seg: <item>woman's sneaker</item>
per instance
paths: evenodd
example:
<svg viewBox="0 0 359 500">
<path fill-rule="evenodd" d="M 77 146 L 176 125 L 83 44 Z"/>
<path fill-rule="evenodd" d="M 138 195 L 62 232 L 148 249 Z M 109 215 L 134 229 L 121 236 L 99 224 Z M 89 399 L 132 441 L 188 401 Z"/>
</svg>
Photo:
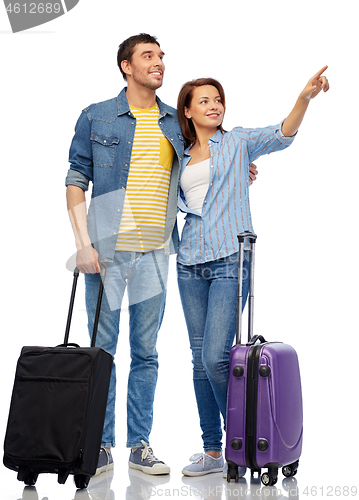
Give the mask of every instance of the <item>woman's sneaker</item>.
<svg viewBox="0 0 359 500">
<path fill-rule="evenodd" d="M 183 468 L 182 473 L 186 476 L 199 476 L 212 473 L 221 472 L 223 471 L 224 463 L 223 454 L 218 458 L 212 457 L 206 453 L 199 453 L 190 457 L 191 464 Z"/>
<path fill-rule="evenodd" d="M 103 472 L 106 472 L 113 469 L 114 467 L 113 458 L 111 452 L 111 448 L 109 448 L 101 447 L 99 457 L 97 468 L 94 477 L 97 476 Z"/>
<path fill-rule="evenodd" d="M 130 468 L 139 470 L 147 474 L 155 475 L 162 474 L 170 474 L 170 467 L 163 462 L 159 460 L 154 456 L 152 448 L 148 447 L 146 443 L 141 440 L 143 447 L 135 448 L 131 449 L 130 457 L 128 464 Z"/>
</svg>

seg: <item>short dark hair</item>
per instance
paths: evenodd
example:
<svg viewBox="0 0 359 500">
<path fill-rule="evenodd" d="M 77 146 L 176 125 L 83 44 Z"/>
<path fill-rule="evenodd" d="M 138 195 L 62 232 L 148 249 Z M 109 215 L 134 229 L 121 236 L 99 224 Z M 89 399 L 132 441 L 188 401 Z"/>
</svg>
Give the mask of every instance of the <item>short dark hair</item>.
<svg viewBox="0 0 359 500">
<path fill-rule="evenodd" d="M 213 86 L 218 90 L 224 110 L 225 112 L 225 94 L 222 85 L 216 80 L 212 78 L 202 78 L 194 80 L 188 82 L 183 85 L 180 91 L 177 102 L 177 112 L 178 118 L 187 147 L 188 146 L 196 141 L 196 134 L 194 126 L 191 119 L 188 119 L 185 115 L 185 107 L 189 109 L 193 95 L 194 88 L 209 85 Z M 225 132 L 221 124 L 217 127 L 222 133 Z"/>
<path fill-rule="evenodd" d="M 132 36 L 122 42 L 119 46 L 117 57 L 117 63 L 124 79 L 127 80 L 127 77 L 121 67 L 121 64 L 123 60 L 131 61 L 136 46 L 140 43 L 151 43 L 156 44 L 160 47 L 156 37 L 145 33 L 142 33 L 138 35 Z"/>
</svg>

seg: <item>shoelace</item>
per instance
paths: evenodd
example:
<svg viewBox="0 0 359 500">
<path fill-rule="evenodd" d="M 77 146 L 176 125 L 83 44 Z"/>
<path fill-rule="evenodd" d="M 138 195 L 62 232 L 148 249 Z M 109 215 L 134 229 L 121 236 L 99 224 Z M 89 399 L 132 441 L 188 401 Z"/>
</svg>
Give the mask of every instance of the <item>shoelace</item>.
<svg viewBox="0 0 359 500">
<path fill-rule="evenodd" d="M 147 445 L 142 439 L 141 442 L 142 443 L 144 447 L 142 451 L 141 461 L 145 460 L 147 458 L 149 462 L 152 462 L 163 463 L 154 456 L 152 448 L 147 446 Z"/>
<path fill-rule="evenodd" d="M 202 461 L 202 466 L 204 469 L 205 463 L 205 458 L 206 454 L 204 453 L 198 453 L 193 455 L 192 455 L 189 460 L 193 463 L 200 463 L 201 459 Z M 219 456 L 218 458 L 220 458 Z"/>
<path fill-rule="evenodd" d="M 193 463 L 199 463 L 202 459 L 202 465 L 204 469 L 204 454 L 202 453 L 197 453 L 193 455 L 192 455 L 189 460 Z"/>
</svg>

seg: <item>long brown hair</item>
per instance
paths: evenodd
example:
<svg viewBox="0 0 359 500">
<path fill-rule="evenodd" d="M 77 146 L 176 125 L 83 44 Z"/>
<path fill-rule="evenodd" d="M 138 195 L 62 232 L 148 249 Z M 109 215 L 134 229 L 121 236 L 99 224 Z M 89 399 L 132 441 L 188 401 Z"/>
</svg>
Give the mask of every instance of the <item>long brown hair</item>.
<svg viewBox="0 0 359 500">
<path fill-rule="evenodd" d="M 185 115 L 185 108 L 189 108 L 192 100 L 194 88 L 209 85 L 213 86 L 218 90 L 225 112 L 225 94 L 222 85 L 216 80 L 212 78 L 202 78 L 194 80 L 188 82 L 183 85 L 180 91 L 177 102 L 177 112 L 179 121 L 186 144 L 188 146 L 196 141 L 196 132 L 192 120 L 187 118 Z M 217 127 L 222 133 L 225 132 L 221 124 Z"/>
</svg>

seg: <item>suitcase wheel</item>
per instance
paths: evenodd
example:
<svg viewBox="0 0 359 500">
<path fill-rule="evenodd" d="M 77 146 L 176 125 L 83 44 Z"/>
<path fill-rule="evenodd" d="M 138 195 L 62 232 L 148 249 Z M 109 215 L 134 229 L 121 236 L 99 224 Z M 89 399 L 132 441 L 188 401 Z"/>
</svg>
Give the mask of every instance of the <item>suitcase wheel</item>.
<svg viewBox="0 0 359 500">
<path fill-rule="evenodd" d="M 36 482 L 38 477 L 38 473 L 36 473 L 32 471 L 31 470 L 24 480 L 24 483 L 28 486 L 34 486 Z"/>
<path fill-rule="evenodd" d="M 232 478 L 229 472 L 227 472 L 227 482 L 228 482 L 232 481 L 230 480 L 234 478 L 236 483 L 238 483 L 239 479 L 238 473 L 233 477 Z"/>
<path fill-rule="evenodd" d="M 233 479 L 234 479 L 236 483 L 237 483 L 239 479 L 238 470 L 238 465 L 231 461 L 228 461 L 227 481 L 228 482 L 230 482 L 232 478 Z"/>
<path fill-rule="evenodd" d="M 78 489 L 86 489 L 88 486 L 90 480 L 90 476 L 88 476 L 81 474 L 77 474 L 79 475 L 75 475 L 74 478 L 75 484 Z"/>
<path fill-rule="evenodd" d="M 295 475 L 296 475 L 299 463 L 299 461 L 298 461 L 294 463 L 283 467 L 282 470 L 283 475 L 288 478 L 288 477 L 292 477 Z"/>
<path fill-rule="evenodd" d="M 272 486 L 276 484 L 277 482 L 277 478 L 272 477 L 269 473 L 263 473 L 261 477 L 261 480 L 264 486 Z"/>
<path fill-rule="evenodd" d="M 261 480 L 264 486 L 272 486 L 276 484 L 277 483 L 278 475 L 278 468 L 273 467 L 269 467 L 267 473 L 263 473 L 261 477 Z"/>
<path fill-rule="evenodd" d="M 38 473 L 26 467 L 22 467 L 20 466 L 18 470 L 18 474 L 17 477 L 18 481 L 22 481 L 28 486 L 34 486 L 38 477 Z"/>
</svg>

